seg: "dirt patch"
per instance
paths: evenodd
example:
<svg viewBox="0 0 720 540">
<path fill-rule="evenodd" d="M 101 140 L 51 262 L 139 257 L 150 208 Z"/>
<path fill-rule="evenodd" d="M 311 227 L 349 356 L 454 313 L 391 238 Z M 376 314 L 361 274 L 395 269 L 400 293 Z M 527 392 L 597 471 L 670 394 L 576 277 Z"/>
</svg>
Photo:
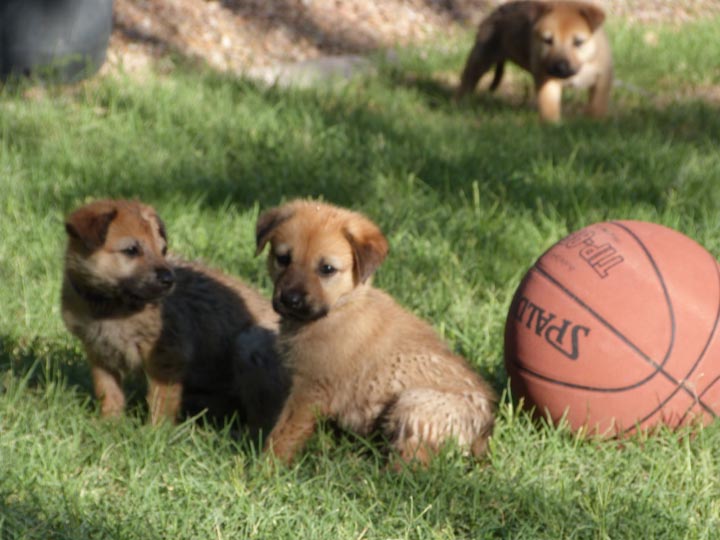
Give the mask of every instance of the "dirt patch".
<svg viewBox="0 0 720 540">
<path fill-rule="evenodd" d="M 478 15 L 498 3 L 490 0 L 170 0 L 116 0 L 114 26 L 108 58 L 110 64 L 123 66 L 131 70 L 173 53 L 203 61 L 215 69 L 242 72 L 250 68 L 309 59 L 332 54 L 364 53 L 380 47 L 423 41 L 441 31 L 454 30 L 470 24 Z"/>
<path fill-rule="evenodd" d="M 115 0 L 113 29 L 106 70 L 121 69 L 132 72 L 154 63 L 171 67 L 170 53 L 198 60 L 222 71 L 245 72 L 249 69 L 336 54 L 365 53 L 374 49 L 421 42 L 437 36 L 473 27 L 488 12 L 504 1 L 500 0 Z M 604 0 L 599 2 L 609 13 L 640 22 L 663 20 L 681 23 L 696 17 L 720 14 L 720 3 L 716 0 Z"/>
</svg>

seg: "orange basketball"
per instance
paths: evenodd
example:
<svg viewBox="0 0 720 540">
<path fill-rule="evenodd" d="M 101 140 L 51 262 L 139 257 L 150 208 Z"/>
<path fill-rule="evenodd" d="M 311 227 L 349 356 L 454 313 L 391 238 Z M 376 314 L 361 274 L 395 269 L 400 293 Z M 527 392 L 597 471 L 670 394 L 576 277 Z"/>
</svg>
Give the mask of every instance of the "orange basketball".
<svg viewBox="0 0 720 540">
<path fill-rule="evenodd" d="M 619 435 L 662 424 L 674 427 L 694 421 L 709 423 L 720 411 L 720 268 L 714 257 L 692 239 L 662 225 L 636 221 L 614 221 L 594 224 L 564 238 L 543 254 L 526 274 L 512 301 L 505 328 L 505 361 L 514 397 L 520 397 L 539 414 L 547 414 L 556 423 L 564 416 L 572 429 L 586 428 L 592 434 Z"/>
</svg>

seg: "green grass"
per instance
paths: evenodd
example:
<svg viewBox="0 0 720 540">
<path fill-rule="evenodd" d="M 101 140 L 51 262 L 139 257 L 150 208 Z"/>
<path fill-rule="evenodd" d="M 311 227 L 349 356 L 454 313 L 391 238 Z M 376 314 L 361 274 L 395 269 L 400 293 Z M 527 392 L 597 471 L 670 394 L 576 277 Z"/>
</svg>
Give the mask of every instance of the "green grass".
<svg viewBox="0 0 720 540">
<path fill-rule="evenodd" d="M 323 430 L 312 442 L 302 461 L 292 468 L 273 468 L 243 441 L 191 422 L 175 428 L 150 429 L 137 410 L 119 422 L 101 422 L 90 394 L 88 370 L 78 344 L 64 331 L 59 314 L 59 285 L 64 242 L 63 215 L 88 199 L 109 196 L 139 197 L 156 206 L 168 225 L 172 249 L 242 276 L 267 293 L 271 289 L 261 260 L 253 257 L 253 228 L 259 210 L 297 196 L 318 197 L 367 212 L 387 233 L 392 249 L 375 282 L 429 321 L 502 392 L 507 384 L 502 358 L 502 332 L 509 301 L 522 275 L 543 250 L 572 230 L 599 220 L 623 218 L 657 221 L 692 236 L 716 255 L 720 250 L 720 105 L 694 97 L 698 89 L 720 86 L 718 20 L 673 27 L 652 27 L 660 42 L 654 48 L 643 43 L 648 27 L 610 23 L 618 79 L 612 118 L 599 124 L 573 115 L 562 127 L 540 126 L 531 105 L 506 96 L 478 95 L 459 106 L 451 103 L 445 76 L 460 71 L 470 36 L 402 52 L 397 64 L 382 65 L 377 77 L 330 90 L 263 90 L 248 82 L 190 67 L 140 83 L 131 78 L 96 80 L 71 90 L 49 90 L 45 97 L 25 100 L 22 87 L 0 90 L 0 534 L 0 538 L 56 539 L 255 538 L 269 539 L 632 538 L 717 538 L 720 522 L 720 425 L 713 425 L 691 437 L 670 433 L 623 442 L 584 441 L 561 428 L 535 424 L 505 398 L 488 458 L 475 466 L 450 453 L 424 471 L 393 473 L 367 444 Z"/>
</svg>

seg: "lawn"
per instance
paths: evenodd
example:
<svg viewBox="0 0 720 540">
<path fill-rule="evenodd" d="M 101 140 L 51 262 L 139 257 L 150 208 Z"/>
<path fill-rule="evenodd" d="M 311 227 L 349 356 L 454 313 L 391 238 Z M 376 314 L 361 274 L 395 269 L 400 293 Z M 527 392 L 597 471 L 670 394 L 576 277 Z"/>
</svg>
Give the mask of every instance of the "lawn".
<svg viewBox="0 0 720 540">
<path fill-rule="evenodd" d="M 525 94 L 529 79 L 515 70 L 499 96 L 478 95 L 456 106 L 447 83 L 460 70 L 472 36 L 456 36 L 430 46 L 401 51 L 392 63 L 378 57 L 378 74 L 340 87 L 310 90 L 267 89 L 190 64 L 140 80 L 121 76 L 96 79 L 74 88 L 28 93 L 17 87 L 0 89 L 0 524 L 0 538 L 47 539 L 403 539 L 718 538 L 720 527 L 720 423 L 689 436 L 667 432 L 617 443 L 581 440 L 565 429 L 535 423 L 509 399 L 502 357 L 503 325 L 512 294 L 526 270 L 543 251 L 572 230 L 603 219 L 643 219 L 665 224 L 693 237 L 715 255 L 720 253 L 720 45 L 717 20 L 669 26 L 633 26 L 617 20 L 609 23 L 618 80 L 610 119 L 597 123 L 572 113 L 561 127 L 540 125 Z M 244 440 L 194 421 L 156 429 L 146 426 L 141 406 L 116 423 L 100 421 L 90 390 L 89 373 L 78 343 L 64 330 L 59 313 L 59 289 L 65 236 L 62 217 L 84 201 L 107 196 L 140 198 L 156 206 L 168 226 L 171 250 L 237 274 L 269 294 L 263 259 L 254 257 L 254 222 L 260 210 L 297 196 L 317 197 L 367 213 L 386 231 L 392 252 L 374 282 L 436 327 L 503 395 L 488 458 L 476 464 L 448 452 L 425 471 L 389 472 L 382 458 L 366 442 L 325 429 L 315 436 L 302 460 L 291 468 L 273 467 Z"/>
</svg>

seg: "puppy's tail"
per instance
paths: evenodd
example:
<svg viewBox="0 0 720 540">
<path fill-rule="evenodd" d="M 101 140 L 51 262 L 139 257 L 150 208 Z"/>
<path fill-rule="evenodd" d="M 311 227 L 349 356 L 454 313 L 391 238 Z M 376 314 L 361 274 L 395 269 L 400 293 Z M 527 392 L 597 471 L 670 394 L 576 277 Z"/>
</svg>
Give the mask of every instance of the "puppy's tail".
<svg viewBox="0 0 720 540">
<path fill-rule="evenodd" d="M 496 63 L 494 75 L 493 79 L 489 87 L 489 91 L 493 92 L 497 89 L 503 77 L 504 73 L 504 68 L 505 62 L 501 60 Z"/>
<path fill-rule="evenodd" d="M 445 444 L 451 439 L 455 440 L 463 450 L 477 457 L 483 455 L 487 447 L 487 440 L 492 431 L 494 422 L 494 393 L 484 385 L 482 387 L 465 391 L 435 389 L 431 388 L 413 388 L 403 391 L 389 410 L 385 413 L 382 428 L 388 438 L 403 460 L 410 461 L 414 459 L 425 462 Z"/>
</svg>

